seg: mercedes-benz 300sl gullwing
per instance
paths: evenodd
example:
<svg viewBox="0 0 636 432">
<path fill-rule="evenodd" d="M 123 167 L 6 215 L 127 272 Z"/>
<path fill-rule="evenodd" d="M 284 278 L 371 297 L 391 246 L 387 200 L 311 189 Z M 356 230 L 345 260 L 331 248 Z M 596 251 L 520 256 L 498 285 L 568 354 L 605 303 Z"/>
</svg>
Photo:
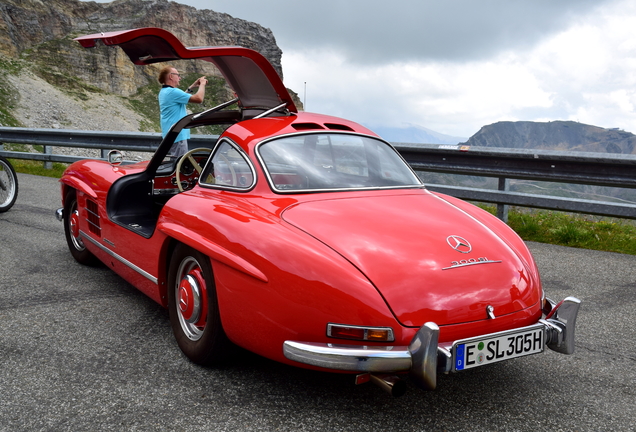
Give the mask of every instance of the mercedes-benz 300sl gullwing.
<svg viewBox="0 0 636 432">
<path fill-rule="evenodd" d="M 580 301 L 572 296 L 557 303 L 545 297 L 536 263 L 522 240 L 509 227 L 486 211 L 453 197 L 429 191 L 395 149 L 370 130 L 349 120 L 299 111 L 272 65 L 259 52 L 239 47 L 186 47 L 170 33 L 156 27 L 83 36 L 77 39 L 85 48 L 100 43 L 120 47 L 137 66 L 192 58 L 214 63 L 237 97 L 220 106 L 189 115 L 174 124 L 149 162 L 122 163 L 120 152 L 113 151 L 108 160 L 84 160 L 71 165 L 60 180 L 63 206 L 58 212 L 72 256 L 82 264 L 103 263 L 168 310 L 177 343 L 185 355 L 196 364 L 209 365 L 223 361 L 233 344 L 285 364 L 326 371 L 352 373 L 360 382 L 370 380 L 394 394 L 402 393 L 406 377 L 422 388 L 435 389 L 438 374 L 451 373 L 551 350 L 566 354 L 573 353 L 575 325 Z M 177 160 L 166 155 L 181 129 L 224 124 L 224 132 L 209 145 L 193 148 Z"/>
</svg>

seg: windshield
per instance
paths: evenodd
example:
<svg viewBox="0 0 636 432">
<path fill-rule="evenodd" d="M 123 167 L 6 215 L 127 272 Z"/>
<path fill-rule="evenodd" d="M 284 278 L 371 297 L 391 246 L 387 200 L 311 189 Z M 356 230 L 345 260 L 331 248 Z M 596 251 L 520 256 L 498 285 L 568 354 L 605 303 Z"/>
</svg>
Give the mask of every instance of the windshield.
<svg viewBox="0 0 636 432">
<path fill-rule="evenodd" d="M 332 133 L 296 135 L 273 140 L 260 145 L 258 151 L 271 184 L 275 190 L 282 191 L 333 190 L 368 188 L 388 188 L 421 186 L 421 182 L 409 167 L 391 146 L 379 140 L 361 135 Z"/>
</svg>

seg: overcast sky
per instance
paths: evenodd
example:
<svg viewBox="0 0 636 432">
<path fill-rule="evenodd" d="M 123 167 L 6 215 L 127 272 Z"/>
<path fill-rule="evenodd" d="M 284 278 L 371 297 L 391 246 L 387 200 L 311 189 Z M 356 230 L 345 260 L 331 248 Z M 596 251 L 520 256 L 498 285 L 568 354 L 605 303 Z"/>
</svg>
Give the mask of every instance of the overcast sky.
<svg viewBox="0 0 636 432">
<path fill-rule="evenodd" d="M 504 120 L 526 120 L 531 121 L 572 120 L 607 128 L 618 127 L 636 134 L 636 2 L 629 0 L 408 0 L 392 2 L 384 0 L 323 0 L 319 1 L 245 0 L 179 0 L 198 9 L 210 9 L 257 23 L 272 30 L 281 49 L 285 84 L 298 93 L 307 110 L 344 117 L 371 126 L 401 127 L 407 124 L 422 126 L 447 135 L 470 137 L 484 125 Z"/>
</svg>

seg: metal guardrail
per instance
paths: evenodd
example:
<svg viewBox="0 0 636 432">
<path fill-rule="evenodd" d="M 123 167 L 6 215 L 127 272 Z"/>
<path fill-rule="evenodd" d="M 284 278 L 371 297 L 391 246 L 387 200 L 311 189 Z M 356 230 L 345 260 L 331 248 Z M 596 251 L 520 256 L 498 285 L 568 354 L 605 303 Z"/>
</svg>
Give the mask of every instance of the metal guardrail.
<svg viewBox="0 0 636 432">
<path fill-rule="evenodd" d="M 498 178 L 498 189 L 484 189 L 433 184 L 427 184 L 428 189 L 464 199 L 498 204 L 498 217 L 507 222 L 508 205 L 513 205 L 625 218 L 636 219 L 636 204 L 589 200 L 514 192 L 509 189 L 509 179 L 518 179 L 628 188 L 636 188 L 636 155 L 624 155 L 578 152 L 510 149 L 423 144 L 392 143 L 414 169 L 420 171 L 490 177 Z M 44 153 L 27 153 L 3 150 L 0 144 L 0 155 L 13 158 L 68 163 L 83 159 L 83 157 L 52 154 L 52 146 L 101 149 L 101 158 L 106 158 L 105 152 L 115 148 L 126 151 L 154 152 L 161 141 L 159 133 L 119 132 L 105 132 L 47 129 L 14 128 L 0 127 L 0 143 L 19 143 L 44 146 Z M 213 144 L 219 137 L 207 135 L 192 135 L 190 144 L 196 146 Z"/>
<path fill-rule="evenodd" d="M 52 129 L 23 128 L 0 127 L 0 146 L 4 143 L 26 144 L 44 146 L 44 153 L 28 153 L 4 150 L 0 147 L 0 155 L 16 159 L 25 159 L 52 162 L 70 163 L 87 158 L 85 157 L 52 154 L 52 147 L 65 147 L 94 149 L 101 150 L 101 159 L 106 159 L 108 151 L 116 148 L 125 151 L 152 152 L 156 150 L 162 139 L 160 133 L 93 131 Z M 190 140 L 195 143 L 215 143 L 218 136 L 202 135 L 193 135 Z"/>
<path fill-rule="evenodd" d="M 636 155 L 593 153 L 570 151 L 555 151 L 420 144 L 410 144 L 392 143 L 415 170 L 443 173 L 493 177 L 498 179 L 498 189 L 483 189 L 432 184 L 427 184 L 428 189 L 468 200 L 494 203 L 498 205 L 498 217 L 507 222 L 507 205 L 548 209 L 597 215 L 636 219 L 636 204 L 580 199 L 514 192 L 509 190 L 509 179 L 515 179 L 627 188 L 636 188 Z"/>
</svg>

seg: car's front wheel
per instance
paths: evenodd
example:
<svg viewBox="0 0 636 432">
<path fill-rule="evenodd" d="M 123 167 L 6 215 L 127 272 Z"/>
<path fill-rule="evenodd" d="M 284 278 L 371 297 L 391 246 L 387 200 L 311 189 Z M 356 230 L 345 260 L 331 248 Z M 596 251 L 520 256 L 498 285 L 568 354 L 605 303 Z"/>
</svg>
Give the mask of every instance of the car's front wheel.
<svg viewBox="0 0 636 432">
<path fill-rule="evenodd" d="M 168 302 L 170 321 L 175 337 L 180 348 L 187 357 L 196 364 L 207 365 L 218 363 L 226 359 L 229 349 L 231 345 L 222 327 L 219 311 L 213 275 L 209 258 L 203 254 L 183 244 L 179 244 L 175 249 L 171 259 L 168 278 Z"/>
<path fill-rule="evenodd" d="M 89 251 L 86 248 L 81 237 L 79 227 L 79 220 L 80 216 L 77 201 L 76 191 L 72 190 L 67 193 L 64 202 L 64 227 L 66 240 L 71 254 L 77 262 L 86 265 L 97 265 L 100 261 Z"/>
</svg>

